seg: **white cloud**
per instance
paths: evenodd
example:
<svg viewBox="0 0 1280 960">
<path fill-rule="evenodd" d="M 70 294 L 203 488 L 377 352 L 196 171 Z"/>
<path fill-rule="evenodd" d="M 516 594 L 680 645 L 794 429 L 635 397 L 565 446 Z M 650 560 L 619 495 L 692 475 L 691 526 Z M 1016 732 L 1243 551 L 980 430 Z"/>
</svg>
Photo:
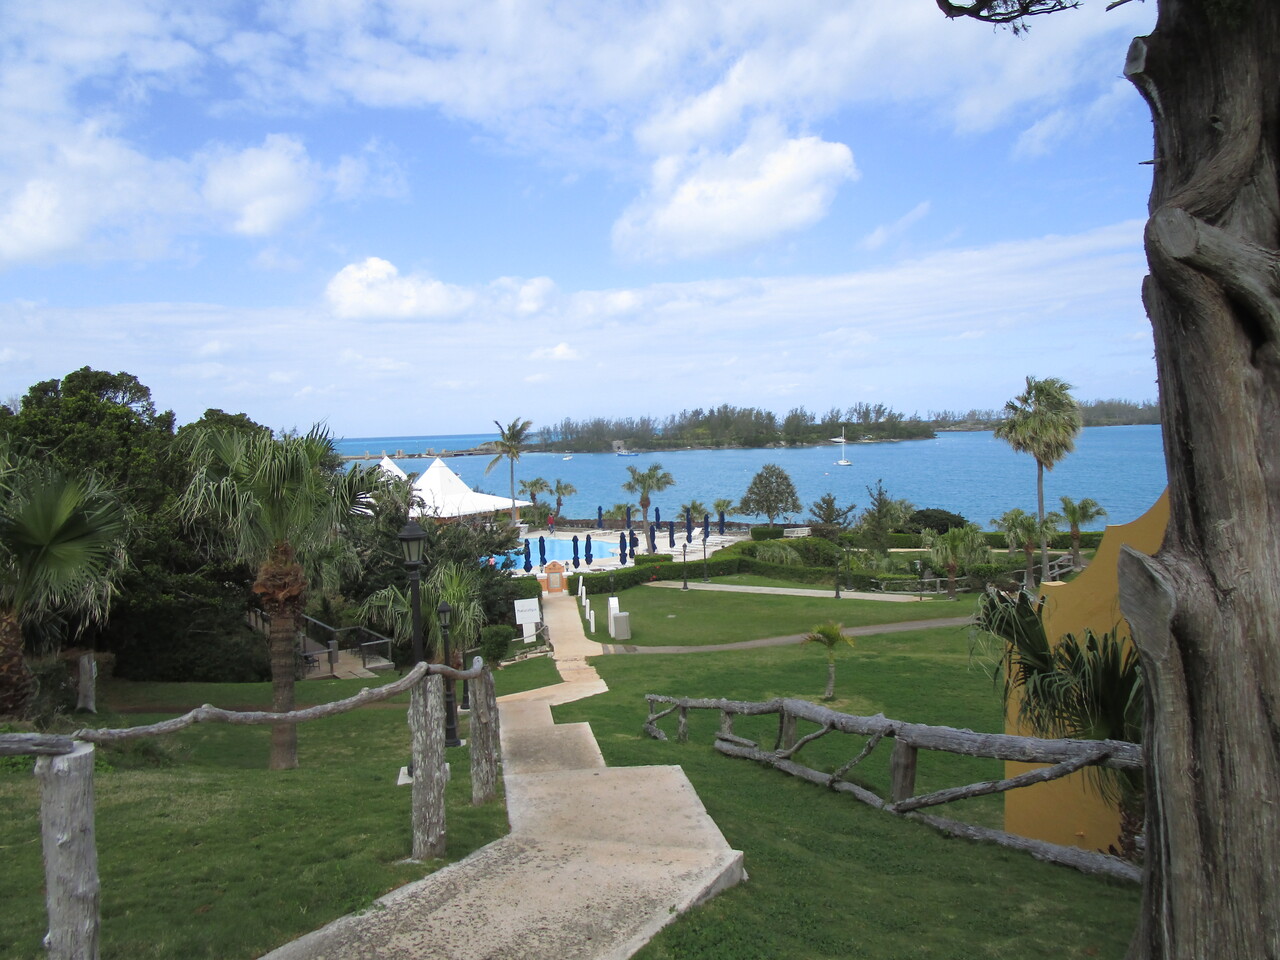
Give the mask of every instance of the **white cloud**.
<svg viewBox="0 0 1280 960">
<path fill-rule="evenodd" d="M 1064 106 L 1040 118 L 1020 135 L 1014 147 L 1014 156 L 1030 160 L 1045 155 L 1069 139 L 1094 136 L 1114 123 L 1124 107 L 1135 103 L 1140 95 L 1127 80 L 1117 80 L 1112 86 L 1090 102 L 1082 106 Z"/>
<path fill-rule="evenodd" d="M 582 358 L 576 349 L 570 347 L 566 342 L 562 342 L 553 347 L 536 349 L 530 355 L 530 359 L 535 360 L 570 361 Z"/>
<path fill-rule="evenodd" d="M 781 234 L 808 227 L 824 217 L 839 185 L 858 176 L 849 147 L 812 137 L 781 140 L 760 130 L 730 154 L 704 154 L 685 164 L 669 156 L 656 162 L 650 194 L 630 206 L 613 226 L 614 250 L 630 258 L 660 260 L 706 256 L 768 240 Z"/>
<path fill-rule="evenodd" d="M 261 147 L 252 147 L 233 152 L 219 151 L 208 161 L 202 194 L 212 210 L 228 217 L 235 232 L 256 236 L 274 233 L 285 223 L 301 214 L 316 199 L 318 173 L 302 143 L 296 138 L 280 134 L 269 134 Z"/>
<path fill-rule="evenodd" d="M 874 250 L 878 249 L 891 240 L 899 239 L 909 228 L 928 214 L 931 205 L 927 200 L 919 204 L 901 218 L 891 224 L 878 226 L 860 242 L 861 249 Z"/>
<path fill-rule="evenodd" d="M 476 299 L 471 291 L 430 278 L 401 276 L 394 264 L 376 257 L 370 257 L 360 263 L 347 265 L 328 282 L 325 295 L 336 316 L 348 318 L 387 317 L 396 318 L 430 318 L 452 316 L 464 310 Z"/>
</svg>

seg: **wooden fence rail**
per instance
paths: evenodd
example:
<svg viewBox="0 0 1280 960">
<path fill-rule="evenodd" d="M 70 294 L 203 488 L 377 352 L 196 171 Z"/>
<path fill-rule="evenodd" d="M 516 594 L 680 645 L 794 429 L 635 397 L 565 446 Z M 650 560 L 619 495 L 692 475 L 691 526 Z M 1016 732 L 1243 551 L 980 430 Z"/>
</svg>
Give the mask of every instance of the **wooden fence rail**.
<svg viewBox="0 0 1280 960">
<path fill-rule="evenodd" d="M 112 729 L 84 728 L 66 736 L 39 734 L 0 734 L 0 756 L 37 755 L 35 773 L 41 784 L 41 820 L 49 927 L 45 940 L 49 960 L 97 960 L 99 953 L 99 886 L 95 833 L 93 769 L 95 745 L 174 733 L 197 723 L 218 722 L 242 725 L 294 724 L 339 714 L 409 691 L 408 721 L 411 733 L 412 791 L 412 858 L 421 860 L 445 855 L 445 815 L 444 678 L 470 681 L 473 707 L 470 743 L 474 803 L 482 804 L 495 798 L 499 756 L 498 710 L 492 675 L 478 656 L 469 671 L 438 664 L 418 663 L 399 680 L 377 688 L 366 688 L 346 699 L 291 712 L 229 711 L 206 704 L 181 716 L 145 726 Z"/>
<path fill-rule="evenodd" d="M 1092 873 L 1137 882 L 1142 878 L 1137 866 L 1111 855 L 1020 837 L 1001 831 L 915 812 L 920 809 L 1053 780 L 1093 764 L 1123 771 L 1142 768 L 1142 746 L 1122 741 L 1049 740 L 910 723 L 885 717 L 842 714 L 808 701 L 786 698 L 754 702 L 647 695 L 648 713 L 643 730 L 660 741 L 668 739 L 657 723 L 673 713 L 677 715 L 677 740 L 688 740 L 688 711 L 713 710 L 721 713 L 714 748 L 725 755 L 751 759 L 827 788 L 850 795 L 874 808 L 921 822 L 949 834 L 1023 850 L 1040 859 Z M 924 749 L 1002 760 L 1050 764 L 1014 777 L 915 794 L 915 774 L 918 751 Z M 864 736 L 869 740 L 855 756 L 833 773 L 824 773 L 794 759 L 803 747 L 832 732 Z M 890 799 L 843 778 L 887 737 L 894 738 L 894 747 L 890 762 Z M 759 716 L 777 714 L 778 732 L 772 750 L 734 734 L 736 716 Z M 797 720 L 806 720 L 819 728 L 801 737 L 797 736 Z"/>
</svg>

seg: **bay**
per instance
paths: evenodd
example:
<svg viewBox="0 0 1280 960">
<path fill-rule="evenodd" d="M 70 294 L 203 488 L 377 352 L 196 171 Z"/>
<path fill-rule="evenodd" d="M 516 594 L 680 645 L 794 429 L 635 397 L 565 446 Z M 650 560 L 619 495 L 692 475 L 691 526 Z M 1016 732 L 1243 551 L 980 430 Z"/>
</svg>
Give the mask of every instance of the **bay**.
<svg viewBox="0 0 1280 960">
<path fill-rule="evenodd" d="M 930 440 L 849 444 L 846 449 L 853 466 L 839 467 L 840 446 L 666 451 L 623 457 L 602 453 L 592 454 L 524 453 L 516 464 L 516 482 L 541 477 L 554 484 L 557 479 L 573 485 L 578 491 L 566 500 L 562 512 L 568 518 L 594 518 L 597 507 L 636 501 L 622 490 L 630 465 L 642 470 L 657 462 L 675 478 L 675 485 L 652 497 L 665 519 L 676 519 L 681 505 L 696 499 L 709 509 L 716 498 L 740 499 L 756 473 L 768 462 L 788 471 L 804 508 L 789 519 L 803 522 L 813 501 L 830 491 L 842 507 L 852 502 L 863 508 L 869 500 L 866 488 L 882 480 L 891 497 L 910 500 L 917 508 L 933 507 L 953 511 L 989 530 L 993 519 L 1014 507 L 1036 512 L 1035 462 L 1030 456 L 1016 453 L 989 431 L 942 433 Z M 1084 428 L 1073 452 L 1046 474 L 1046 509 L 1058 508 L 1060 496 L 1095 498 L 1108 512 L 1106 523 L 1126 523 L 1138 517 L 1156 501 L 1167 483 L 1160 426 L 1149 425 Z M 389 454 L 407 472 L 423 471 L 431 461 L 417 458 L 396 459 L 396 453 L 467 449 L 496 438 L 491 434 L 342 439 L 335 444 L 344 455 Z M 472 488 L 501 496 L 509 495 L 508 464 L 504 460 L 486 474 L 489 456 L 456 456 L 445 461 Z M 737 514 L 734 519 L 764 520 Z"/>
</svg>

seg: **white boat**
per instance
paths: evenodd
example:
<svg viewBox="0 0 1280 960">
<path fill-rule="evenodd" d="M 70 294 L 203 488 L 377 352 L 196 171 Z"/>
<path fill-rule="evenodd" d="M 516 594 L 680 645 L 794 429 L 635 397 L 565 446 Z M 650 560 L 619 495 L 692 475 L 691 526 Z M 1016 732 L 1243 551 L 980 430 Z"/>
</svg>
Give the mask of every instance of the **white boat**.
<svg viewBox="0 0 1280 960">
<path fill-rule="evenodd" d="M 563 457 L 562 458 L 563 461 L 568 461 L 573 459 L 573 455 L 567 455 Z"/>
<path fill-rule="evenodd" d="M 838 442 L 841 446 L 841 458 L 835 462 L 835 465 L 844 466 L 851 466 L 852 462 L 846 458 L 846 444 L 845 429 L 842 425 L 842 432 L 840 438 L 830 438 L 832 442 Z"/>
</svg>

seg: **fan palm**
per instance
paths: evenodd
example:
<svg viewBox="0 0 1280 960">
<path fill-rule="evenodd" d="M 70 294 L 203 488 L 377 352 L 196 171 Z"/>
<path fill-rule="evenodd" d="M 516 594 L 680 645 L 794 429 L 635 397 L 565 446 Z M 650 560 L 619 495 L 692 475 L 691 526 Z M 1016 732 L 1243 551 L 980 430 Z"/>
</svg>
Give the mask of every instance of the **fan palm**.
<svg viewBox="0 0 1280 960">
<path fill-rule="evenodd" d="M 114 494 L 91 476 L 71 479 L 53 468 L 0 448 L 0 715 L 21 712 L 33 691 L 33 679 L 23 659 L 23 626 L 78 616 L 81 625 L 106 618 L 118 573 L 122 566 L 121 541 L 126 530 L 125 511 Z"/>
<path fill-rule="evenodd" d="M 1013 508 L 997 520 L 993 520 L 1003 531 L 1010 549 L 1022 549 L 1025 559 L 1024 585 L 1028 590 L 1035 584 L 1035 570 L 1034 559 L 1037 545 L 1057 532 L 1057 524 L 1061 519 L 1057 513 L 1050 514 L 1042 521 L 1018 508 Z"/>
<path fill-rule="evenodd" d="M 178 501 L 178 508 L 188 520 L 208 518 L 217 532 L 218 546 L 235 559 L 258 567 L 253 589 L 271 619 L 269 638 L 274 711 L 287 712 L 294 708 L 295 648 L 298 623 L 305 603 L 307 580 L 298 554 L 317 554 L 342 536 L 343 526 L 354 514 L 367 513 L 369 493 L 381 483 L 378 469 L 357 467 L 343 473 L 330 470 L 335 448 L 324 429 L 317 426 L 305 435 L 274 438 L 270 434 L 207 430 L 195 431 L 186 445 L 193 476 Z M 279 724 L 272 727 L 270 769 L 290 769 L 297 766 L 296 724 Z"/>
<path fill-rule="evenodd" d="M 1062 506 L 1062 516 L 1069 525 L 1072 547 L 1073 569 L 1078 570 L 1083 568 L 1080 552 L 1080 539 L 1081 527 L 1107 515 L 1107 511 L 1091 498 L 1084 498 L 1077 502 L 1064 495 L 1060 498 Z"/>
<path fill-rule="evenodd" d="M 537 498 L 539 494 L 551 492 L 552 487 L 544 478 L 538 477 L 529 480 L 520 482 L 520 490 L 522 494 L 528 496 L 532 505 L 537 506 Z"/>
<path fill-rule="evenodd" d="M 561 514 L 563 503 L 565 498 L 570 497 L 577 493 L 576 487 L 569 483 L 556 478 L 551 491 L 555 497 L 555 512 L 557 517 Z"/>
<path fill-rule="evenodd" d="M 829 701 L 834 699 L 834 690 L 836 673 L 835 652 L 838 645 L 843 642 L 852 647 L 854 643 L 853 638 L 842 634 L 842 624 L 828 621 L 813 628 L 812 632 L 805 636 L 803 642 L 819 644 L 825 648 L 828 665 L 827 681 L 823 699 Z"/>
<path fill-rule="evenodd" d="M 623 483 L 622 487 L 626 492 L 637 495 L 643 518 L 643 527 L 648 528 L 648 513 L 651 502 L 650 493 L 660 492 L 675 484 L 674 479 L 671 474 L 663 469 L 660 463 L 655 462 L 642 472 L 633 466 L 626 467 L 631 479 Z M 649 552 L 654 552 L 651 546 Z"/>
<path fill-rule="evenodd" d="M 442 656 L 441 633 L 435 612 L 441 601 L 447 601 L 451 609 L 450 634 L 456 642 L 451 645 L 451 659 L 458 665 L 462 651 L 476 645 L 485 619 L 480 598 L 480 575 L 478 570 L 450 561 L 437 565 L 425 578 L 421 600 L 425 629 L 424 644 L 428 659 L 435 661 Z M 398 646 L 408 645 L 412 636 L 412 610 L 409 591 L 392 584 L 376 592 L 364 600 L 357 609 L 357 615 L 371 621 L 390 633 Z"/>
<path fill-rule="evenodd" d="M 507 427 L 503 427 L 498 421 L 494 422 L 499 431 L 499 439 L 493 443 L 498 452 L 484 470 L 487 475 L 496 464 L 505 458 L 509 461 L 510 494 L 512 502 L 511 511 L 511 521 L 514 525 L 518 520 L 515 493 L 514 464 L 519 459 L 532 424 L 531 420 L 523 420 L 516 418 Z"/>
<path fill-rule="evenodd" d="M 1046 519 L 1044 499 L 1044 472 L 1051 469 L 1074 448 L 1075 439 L 1082 427 L 1082 415 L 1078 404 L 1070 393 L 1071 385 L 1058 378 L 1037 379 L 1027 376 L 1025 391 L 1004 405 L 1005 418 L 995 427 L 994 436 L 1008 442 L 1015 451 L 1032 455 L 1037 465 L 1038 518 L 1042 526 Z M 1047 537 L 1042 529 L 1040 538 L 1041 570 L 1048 570 Z"/>
<path fill-rule="evenodd" d="M 923 546 L 930 551 L 930 563 L 936 568 L 946 570 L 948 579 L 948 597 L 956 600 L 956 577 L 958 569 L 989 560 L 989 550 L 981 530 L 975 524 L 968 524 L 962 527 L 954 527 L 941 534 L 928 530 L 923 531 Z"/>
</svg>

